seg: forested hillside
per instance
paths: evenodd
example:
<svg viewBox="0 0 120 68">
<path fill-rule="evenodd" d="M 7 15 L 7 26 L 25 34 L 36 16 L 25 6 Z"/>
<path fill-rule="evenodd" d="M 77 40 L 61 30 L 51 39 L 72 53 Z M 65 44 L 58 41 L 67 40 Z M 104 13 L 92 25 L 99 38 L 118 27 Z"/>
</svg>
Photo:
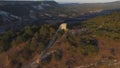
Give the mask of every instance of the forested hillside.
<svg viewBox="0 0 120 68">
<path fill-rule="evenodd" d="M 48 67 L 57 68 L 71 68 L 89 65 L 89 67 L 105 68 L 109 68 L 110 63 L 113 63 L 110 65 L 114 68 L 114 64 L 119 62 L 120 60 L 119 58 L 120 54 L 119 55 L 120 49 L 120 27 L 120 12 L 116 12 L 111 14 L 103 16 L 99 16 L 95 18 L 82 22 L 78 23 L 80 24 L 76 26 L 71 26 L 75 28 L 69 29 L 70 30 L 64 32 L 64 31 L 59 32 L 58 37 L 57 35 L 56 41 L 53 46 L 49 49 L 49 52 L 54 51 L 56 51 L 55 52 L 51 54 L 42 61 L 40 63 L 38 68 L 50 68 Z M 13 68 L 21 68 L 21 67 L 30 63 L 35 60 L 38 56 L 47 46 L 49 42 L 55 33 L 58 28 L 58 26 L 51 26 L 47 24 L 40 26 L 37 25 L 33 26 L 27 26 L 24 28 L 18 31 L 8 31 L 0 35 L 0 58 L 1 62 L 0 63 L 0 67 Z M 120 64 L 117 65 L 120 66 Z"/>
</svg>

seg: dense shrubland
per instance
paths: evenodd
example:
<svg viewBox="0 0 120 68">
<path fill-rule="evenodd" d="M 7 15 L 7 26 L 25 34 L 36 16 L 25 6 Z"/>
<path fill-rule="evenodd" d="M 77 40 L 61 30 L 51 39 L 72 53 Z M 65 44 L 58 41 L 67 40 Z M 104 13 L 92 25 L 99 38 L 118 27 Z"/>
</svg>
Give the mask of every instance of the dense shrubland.
<svg viewBox="0 0 120 68">
<path fill-rule="evenodd" d="M 99 39 L 103 37 L 104 39 L 108 38 L 114 40 L 120 40 L 120 23 L 119 19 L 120 17 L 120 13 L 118 12 L 105 16 L 101 16 L 88 20 L 84 22 L 80 23 L 80 25 L 75 26 L 75 29 L 69 30 L 69 31 L 64 34 L 66 34 L 64 38 L 60 41 L 59 42 L 61 46 L 58 46 L 59 47 L 57 51 L 52 55 L 50 55 L 41 63 L 39 67 L 45 66 L 50 64 L 49 63 L 53 62 L 53 58 L 54 56 L 54 61 L 57 62 L 65 61 L 65 63 L 68 67 L 72 65 L 70 64 L 75 64 L 75 60 L 78 61 L 75 59 L 79 59 L 78 57 L 89 56 L 94 56 L 98 54 L 99 52 L 99 43 L 100 45 Z M 10 56 L 9 55 L 9 59 L 11 66 L 13 66 L 12 68 L 16 67 L 17 68 L 21 67 L 23 62 L 26 61 L 26 62 L 31 60 L 36 54 L 40 54 L 45 48 L 48 44 L 51 39 L 55 33 L 56 31 L 56 27 L 53 27 L 49 25 L 45 24 L 46 25 L 38 26 L 27 26 L 24 28 L 18 31 L 8 31 L 3 34 L 0 35 L 0 53 L 2 53 L 10 50 L 10 49 L 14 47 L 18 47 L 21 45 L 23 45 L 20 51 L 17 51 L 14 55 Z M 64 31 L 60 31 L 57 36 L 57 39 L 55 40 L 61 39 L 64 33 Z M 116 55 L 116 50 L 113 48 L 111 48 L 110 51 L 112 55 Z M 75 57 L 76 57 L 78 58 L 71 59 L 67 59 L 65 60 L 64 57 L 68 56 L 71 58 L 71 54 L 72 54 L 72 58 Z M 72 34 L 71 30 L 73 33 L 80 28 L 80 32 L 76 32 L 76 34 Z M 56 45 L 55 47 L 57 47 L 57 44 Z M 54 47 L 52 48 L 54 49 Z"/>
<path fill-rule="evenodd" d="M 15 46 L 17 46 L 22 43 L 25 43 L 27 41 L 30 43 L 28 44 L 32 49 L 30 50 L 35 50 L 35 48 L 41 47 L 45 47 L 46 44 L 48 44 L 48 42 L 51 38 L 55 32 L 55 29 L 51 27 L 49 26 L 51 25 L 44 25 L 40 27 L 34 26 L 27 26 L 23 29 L 22 29 L 19 31 L 11 31 L 5 32 L 5 33 L 0 35 L 0 52 L 2 52 L 6 51 Z M 34 47 L 37 45 L 39 47 Z"/>
<path fill-rule="evenodd" d="M 93 30 L 94 35 L 105 37 L 111 38 L 115 40 L 119 40 L 120 38 L 120 27 L 119 29 L 120 25 L 120 19 L 119 21 L 120 16 L 120 12 L 115 12 L 115 13 L 105 16 L 100 16 L 86 21 L 82 23 L 83 25 L 84 26 L 91 30 L 92 32 Z"/>
</svg>

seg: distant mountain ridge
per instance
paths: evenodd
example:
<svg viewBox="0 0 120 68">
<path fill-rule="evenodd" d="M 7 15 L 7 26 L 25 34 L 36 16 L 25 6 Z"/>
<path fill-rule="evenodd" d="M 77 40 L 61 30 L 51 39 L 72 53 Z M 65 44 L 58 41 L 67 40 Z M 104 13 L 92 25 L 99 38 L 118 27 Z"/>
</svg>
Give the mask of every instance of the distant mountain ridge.
<svg viewBox="0 0 120 68">
<path fill-rule="evenodd" d="M 97 7 L 95 8 L 101 8 L 106 10 L 107 9 L 116 9 L 120 8 L 120 1 L 114 1 L 114 2 L 100 3 L 70 3 L 64 4 L 62 5 L 67 6 L 79 7 L 83 7 L 87 8 L 85 7 L 89 8 L 93 7 L 93 8 Z"/>
<path fill-rule="evenodd" d="M 30 10 L 40 10 L 42 7 L 44 9 L 54 7 L 58 5 L 55 1 L 24 1 L 26 2 L 21 1 L 17 2 L 19 1 L 1 1 L 0 4 L 0 10 L 4 11 L 9 12 L 11 13 L 19 16 L 20 14 L 20 16 L 23 15 L 29 14 Z"/>
<path fill-rule="evenodd" d="M 10 17 L 10 15 L 18 17 L 23 17 L 21 18 L 25 17 L 23 18 L 28 18 L 31 16 L 29 15 L 34 15 L 39 13 L 41 11 L 45 11 L 49 9 L 54 8 L 58 6 L 59 6 L 57 2 L 50 0 L 52 1 L 46 1 L 48 0 L 42 1 L 26 1 L 28 0 L 24 1 L 9 1 L 3 0 L 5 1 L 0 1 L 0 16 L 2 20 L 3 18 L 4 22 L 8 21 L 8 19 L 12 19 Z"/>
</svg>

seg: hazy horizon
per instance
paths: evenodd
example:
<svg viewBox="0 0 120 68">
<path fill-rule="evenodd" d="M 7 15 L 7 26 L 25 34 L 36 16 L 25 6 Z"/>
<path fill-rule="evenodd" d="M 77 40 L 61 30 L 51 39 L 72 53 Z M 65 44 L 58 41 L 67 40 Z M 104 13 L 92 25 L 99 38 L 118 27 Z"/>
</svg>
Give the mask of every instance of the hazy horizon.
<svg viewBox="0 0 120 68">
<path fill-rule="evenodd" d="M 102 3 L 109 2 L 120 1 L 120 0 L 0 0 L 1 1 L 55 1 L 61 3 Z"/>
<path fill-rule="evenodd" d="M 120 0 L 54 0 L 60 3 L 102 3 L 109 2 L 120 1 Z"/>
</svg>

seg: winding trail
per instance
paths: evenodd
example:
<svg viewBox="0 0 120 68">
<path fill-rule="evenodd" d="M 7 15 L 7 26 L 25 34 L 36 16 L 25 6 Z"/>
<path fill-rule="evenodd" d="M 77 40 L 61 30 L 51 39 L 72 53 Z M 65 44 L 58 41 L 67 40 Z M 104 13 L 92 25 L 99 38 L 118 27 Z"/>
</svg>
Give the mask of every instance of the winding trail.
<svg viewBox="0 0 120 68">
<path fill-rule="evenodd" d="M 56 40 L 58 32 L 61 30 L 59 27 L 52 39 L 50 41 L 48 45 L 44 51 L 41 52 L 41 54 L 39 56 L 35 61 L 27 65 L 24 66 L 22 66 L 22 68 L 37 68 L 38 67 L 41 60 L 45 59 L 48 55 L 54 53 L 55 51 L 48 52 L 49 49 L 53 46 Z M 48 52 L 48 53 L 47 53 Z"/>
<path fill-rule="evenodd" d="M 46 49 L 42 52 L 41 53 L 40 58 L 42 61 L 45 57 L 43 56 L 47 53 L 48 49 L 52 47 L 52 46 L 55 42 L 56 41 L 57 35 L 60 30 L 61 29 L 58 29 L 53 37 L 49 43 Z"/>
</svg>

